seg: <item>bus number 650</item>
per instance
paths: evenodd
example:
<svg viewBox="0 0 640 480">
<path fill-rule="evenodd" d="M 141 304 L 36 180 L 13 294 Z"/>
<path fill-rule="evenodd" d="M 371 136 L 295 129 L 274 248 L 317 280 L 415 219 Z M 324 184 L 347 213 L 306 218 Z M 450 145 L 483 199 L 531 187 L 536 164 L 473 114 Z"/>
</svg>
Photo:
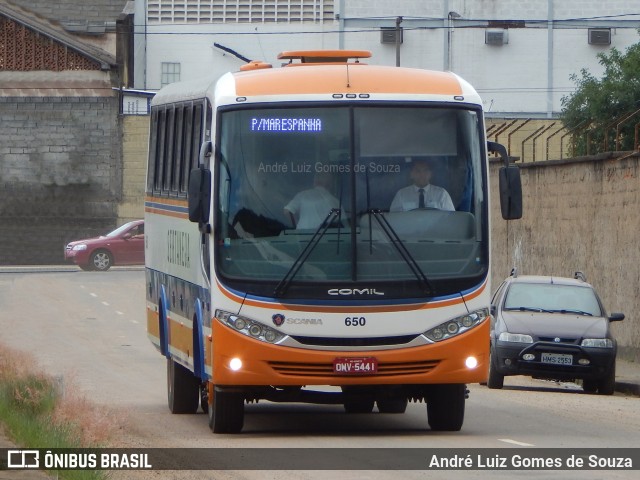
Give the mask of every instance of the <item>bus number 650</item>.
<svg viewBox="0 0 640 480">
<path fill-rule="evenodd" d="M 365 326 L 366 324 L 366 318 L 364 317 L 346 317 L 345 320 L 345 326 Z"/>
</svg>

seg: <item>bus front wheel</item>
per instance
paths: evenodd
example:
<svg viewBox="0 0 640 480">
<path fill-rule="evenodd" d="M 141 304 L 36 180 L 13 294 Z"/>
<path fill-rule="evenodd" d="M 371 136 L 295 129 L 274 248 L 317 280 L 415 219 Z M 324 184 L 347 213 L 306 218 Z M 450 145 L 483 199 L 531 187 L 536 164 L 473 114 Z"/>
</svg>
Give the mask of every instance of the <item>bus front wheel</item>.
<svg viewBox="0 0 640 480">
<path fill-rule="evenodd" d="M 441 385 L 434 385 L 429 388 L 429 392 L 427 400 L 427 406 L 428 422 L 432 430 L 437 431 L 459 431 L 462 426 L 464 418 L 466 391 L 466 384 L 443 384 Z"/>
<path fill-rule="evenodd" d="M 244 421 L 244 397 L 241 393 L 221 391 L 214 388 L 211 402 L 208 406 L 209 425 L 213 433 L 238 433 L 242 430 Z"/>
<path fill-rule="evenodd" d="M 187 369 L 170 358 L 167 361 L 167 383 L 168 403 L 170 411 L 175 414 L 189 414 L 196 413 L 198 408 L 200 397 L 200 381 Z"/>
</svg>

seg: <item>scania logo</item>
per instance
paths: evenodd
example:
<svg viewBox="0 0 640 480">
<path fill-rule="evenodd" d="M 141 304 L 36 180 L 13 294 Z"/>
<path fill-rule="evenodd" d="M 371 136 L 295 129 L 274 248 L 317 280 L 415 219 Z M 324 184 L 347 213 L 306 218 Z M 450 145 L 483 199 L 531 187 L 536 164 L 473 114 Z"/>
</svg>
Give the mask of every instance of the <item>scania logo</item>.
<svg viewBox="0 0 640 480">
<path fill-rule="evenodd" d="M 285 316 L 282 314 L 278 313 L 273 315 L 272 316 L 272 320 L 275 325 L 279 327 L 279 326 L 283 325 L 283 324 L 285 320 Z"/>
<path fill-rule="evenodd" d="M 380 292 L 375 288 L 365 288 L 361 289 L 353 288 L 355 289 L 348 288 L 344 288 L 340 289 L 336 288 L 334 289 L 329 289 L 328 292 L 329 295 L 340 296 L 368 295 L 384 295 L 384 292 Z"/>
</svg>

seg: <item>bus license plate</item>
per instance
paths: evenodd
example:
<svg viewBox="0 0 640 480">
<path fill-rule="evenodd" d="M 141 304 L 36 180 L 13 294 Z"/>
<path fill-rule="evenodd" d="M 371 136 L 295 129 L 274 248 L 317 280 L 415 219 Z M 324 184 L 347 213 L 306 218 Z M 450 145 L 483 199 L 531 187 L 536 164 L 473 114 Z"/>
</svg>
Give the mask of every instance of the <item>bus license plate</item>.
<svg viewBox="0 0 640 480">
<path fill-rule="evenodd" d="M 376 374 L 378 369 L 377 359 L 374 357 L 340 357 L 333 360 L 333 373 L 355 375 L 359 375 Z"/>
<path fill-rule="evenodd" d="M 542 353 L 541 358 L 542 363 L 561 365 L 572 365 L 573 360 L 573 356 L 569 354 Z"/>
</svg>

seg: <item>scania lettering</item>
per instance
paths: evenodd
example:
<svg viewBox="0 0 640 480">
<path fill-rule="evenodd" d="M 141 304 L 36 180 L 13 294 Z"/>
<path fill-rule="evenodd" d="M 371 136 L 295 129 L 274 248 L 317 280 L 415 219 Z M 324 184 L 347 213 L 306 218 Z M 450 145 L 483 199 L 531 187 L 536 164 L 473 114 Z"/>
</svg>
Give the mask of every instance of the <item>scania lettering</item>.
<svg viewBox="0 0 640 480">
<path fill-rule="evenodd" d="M 220 77 L 167 85 L 152 100 L 145 203 L 147 332 L 151 341 L 166 360 L 169 410 L 174 413 L 207 412 L 213 433 L 237 433 L 243 429 L 245 403 L 263 401 L 343 404 L 345 413 L 403 413 L 409 401 L 426 403 L 425 415 L 432 431 L 455 431 L 462 428 L 468 384 L 486 381 L 489 361 L 490 243 L 489 153 L 496 152 L 504 164 L 499 171 L 502 216 L 507 219 L 520 218 L 522 208 L 519 169 L 509 163 L 505 147 L 486 140 L 482 102 L 474 88 L 453 73 L 365 64 L 368 51 L 323 50 L 283 52 L 277 59 L 287 65 L 270 69 L 266 63 L 253 62 Z M 454 209 L 440 210 L 424 205 L 403 200 L 402 211 L 389 210 L 397 192 L 412 184 L 412 167 L 426 162 L 431 166 L 431 184 L 447 191 Z"/>
<path fill-rule="evenodd" d="M 310 318 L 309 319 L 305 318 L 287 318 L 285 322 L 289 324 L 318 325 L 322 325 L 322 319 Z"/>
</svg>

